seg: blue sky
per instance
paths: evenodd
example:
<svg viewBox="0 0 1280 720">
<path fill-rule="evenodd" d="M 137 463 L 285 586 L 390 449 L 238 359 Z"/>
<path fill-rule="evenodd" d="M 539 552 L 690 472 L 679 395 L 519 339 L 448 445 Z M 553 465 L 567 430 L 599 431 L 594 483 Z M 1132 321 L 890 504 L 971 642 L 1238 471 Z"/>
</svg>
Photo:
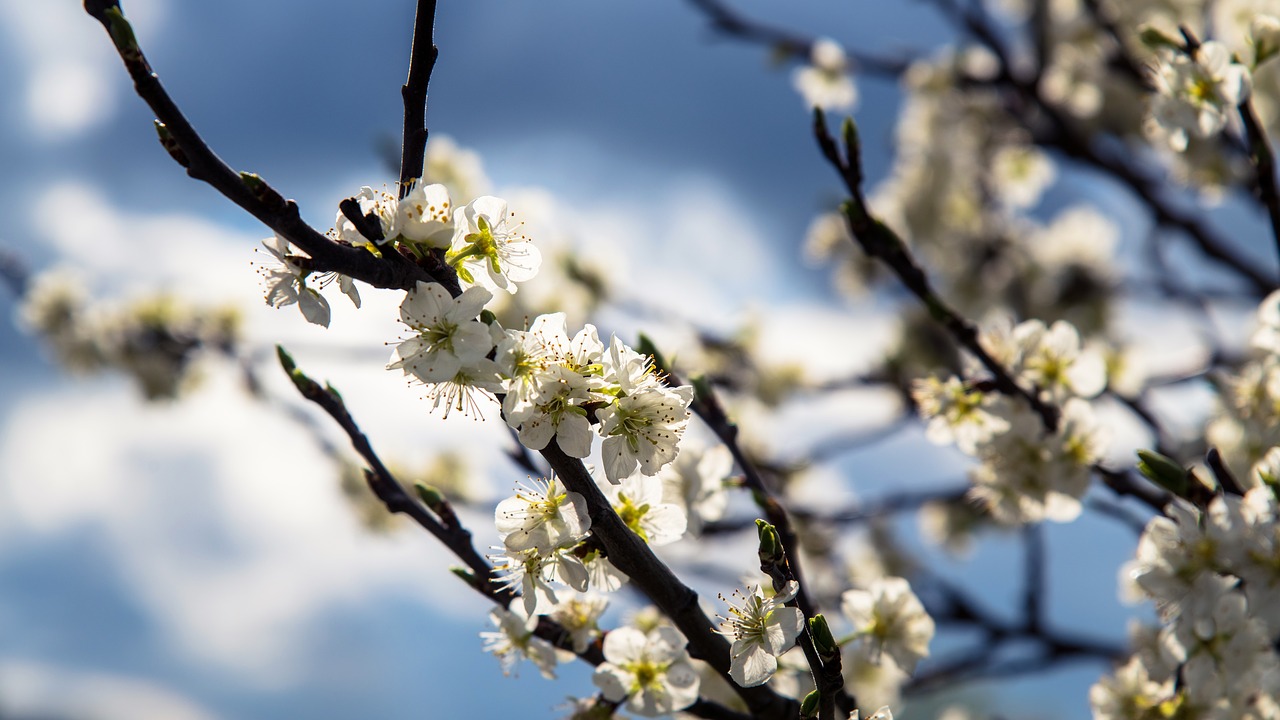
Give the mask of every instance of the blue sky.
<svg viewBox="0 0 1280 720">
<path fill-rule="evenodd" d="M 0 329 L 0 541 L 0 710 L 108 717 L 546 717 L 565 695 L 592 692 L 584 667 L 562 665 L 566 681 L 547 684 L 530 668 L 506 681 L 478 643 L 487 612 L 448 572 L 441 548 L 411 529 L 388 537 L 364 533 L 337 492 L 331 465 L 291 420 L 241 397 L 227 368 L 209 368 L 205 387 L 178 405 L 145 405 L 123 379 L 60 377 L 11 321 Z M 836 198 L 834 178 L 812 145 L 808 115 L 789 83 L 789 68 L 772 66 L 763 50 L 717 38 L 684 2 L 442 0 L 436 38 L 440 49 L 428 113 L 430 128 L 478 151 L 499 188 L 546 187 L 575 217 L 581 236 L 606 257 L 627 257 L 654 294 L 688 288 L 703 322 L 722 328 L 753 313 L 788 318 L 791 335 L 868 363 L 887 331 L 874 306 L 842 307 L 820 271 L 802 266 L 798 247 L 811 216 Z M 156 143 L 149 113 L 132 92 L 104 34 L 71 0 L 0 0 L 0 154 L 7 168 L 2 246 L 35 267 L 70 266 L 107 297 L 159 290 L 244 306 L 251 340 L 262 349 L 283 338 L 317 376 L 334 378 L 379 446 L 406 463 L 427 461 L 434 441 L 473 449 L 494 493 L 513 473 L 491 449 L 495 428 L 467 422 L 443 430 L 381 365 L 396 330 L 393 311 L 376 316 L 335 307 L 334 331 L 303 327 L 298 316 L 262 307 L 250 250 L 267 231 L 204 185 L 188 180 Z M 258 172 L 301 205 L 305 218 L 326 229 L 342 196 L 394 179 L 379 160 L 379 143 L 397 142 L 412 3 L 405 0 L 194 3 L 126 0 L 154 68 L 209 143 L 235 168 Z M 1070 627 L 1120 633 L 1127 613 L 1114 606 L 1114 569 L 1131 551 L 1132 536 L 1090 521 L 1049 532 L 1056 554 L 1054 609 Z M 924 4 L 826 1 L 790 5 L 753 0 L 741 9 L 860 49 L 887 52 L 933 47 L 946 35 Z M 955 456 L 932 448 L 913 430 L 883 449 L 859 454 L 840 469 L 869 496 L 907 476 L 926 482 L 960 476 Z M 886 81 L 862 79 L 859 112 L 870 178 L 885 174 L 898 92 Z M 1084 690 L 1102 669 L 1090 666 L 1022 684 L 1007 707 L 1017 710 L 1050 688 L 1062 710 L 1034 717 L 1084 717 Z M 1008 543 L 992 542 L 970 563 L 951 568 L 956 577 L 989 588 L 994 608 L 1012 608 L 1017 594 L 1003 569 L 1017 560 Z M 870 424 L 884 398 L 849 395 L 841 405 L 793 414 L 792 445 L 840 420 Z M 375 293 L 371 307 L 394 308 Z"/>
</svg>

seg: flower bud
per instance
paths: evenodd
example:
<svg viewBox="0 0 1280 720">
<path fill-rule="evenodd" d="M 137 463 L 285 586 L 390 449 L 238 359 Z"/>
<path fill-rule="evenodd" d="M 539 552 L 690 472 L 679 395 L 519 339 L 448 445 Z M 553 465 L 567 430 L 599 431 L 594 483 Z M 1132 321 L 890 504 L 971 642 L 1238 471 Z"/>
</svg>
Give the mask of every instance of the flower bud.
<svg viewBox="0 0 1280 720">
<path fill-rule="evenodd" d="M 784 556 L 780 538 L 774 526 L 763 520 L 757 518 L 756 523 L 758 528 L 759 540 L 758 556 L 762 567 L 782 564 Z"/>
<path fill-rule="evenodd" d="M 1253 68 L 1255 68 L 1280 52 L 1280 19 L 1273 15 L 1258 15 L 1250 22 L 1249 31 L 1254 50 Z"/>
<path fill-rule="evenodd" d="M 802 700 L 800 713 L 802 718 L 813 718 L 818 716 L 820 695 L 817 690 L 813 690 Z"/>
<path fill-rule="evenodd" d="M 824 615 L 818 614 L 808 620 L 809 630 L 816 650 L 825 665 L 840 656 L 840 647 L 831 632 Z"/>
</svg>

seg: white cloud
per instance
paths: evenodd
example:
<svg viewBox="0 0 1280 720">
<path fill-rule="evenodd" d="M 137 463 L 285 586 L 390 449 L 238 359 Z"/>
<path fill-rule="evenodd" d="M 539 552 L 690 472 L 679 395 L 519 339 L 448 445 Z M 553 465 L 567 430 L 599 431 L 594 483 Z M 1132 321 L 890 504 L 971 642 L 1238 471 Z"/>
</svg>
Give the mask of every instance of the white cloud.
<svg viewBox="0 0 1280 720">
<path fill-rule="evenodd" d="M 36 662 L 11 659 L 0 661 L 0 715 L 7 717 L 90 717 L 102 720 L 133 720 L 137 718 L 164 718 L 168 720 L 213 720 L 216 716 L 191 700 L 144 680 L 119 675 L 96 672 L 83 672 Z"/>
<path fill-rule="evenodd" d="M 336 605 L 358 606 L 391 593 L 415 598 L 439 611 L 478 616 L 482 610 L 469 590 L 448 573 L 446 554 L 416 526 L 387 538 L 365 532 L 338 491 L 332 466 L 307 433 L 283 413 L 249 398 L 235 386 L 232 372 L 213 375 L 204 389 L 173 405 L 146 405 L 124 383 L 92 382 L 26 398 L 12 407 L 0 435 L 0 551 L 76 532 L 90 533 L 139 606 L 144 607 L 177 657 L 253 686 L 278 687 L 297 681 L 306 666 L 305 650 L 319 616 Z M 446 447 L 480 456 L 477 472 L 485 473 L 487 463 L 506 463 L 492 448 L 495 423 L 451 422 L 432 427 L 421 404 L 397 386 L 364 380 L 345 385 L 360 412 L 381 406 L 382 413 L 367 412 L 369 430 L 388 459 L 401 457 L 401 450 L 431 451 Z M 476 543 L 482 548 L 488 538 L 479 526 Z M 379 432 L 398 424 L 400 432 Z M 71 438 L 76 452 L 66 452 Z"/>
<path fill-rule="evenodd" d="M 41 2 L 22 0 L 0 0 L 0 28 L 4 28 L 13 54 L 25 72 L 25 115 L 34 136 L 46 141 L 70 139 L 100 124 L 114 114 L 119 96 L 131 91 L 126 73 L 101 25 L 86 14 L 79 3 L 68 0 L 45 0 Z M 129 4 L 129 16 L 140 36 L 152 35 L 162 22 L 165 0 L 132 0 Z"/>
</svg>

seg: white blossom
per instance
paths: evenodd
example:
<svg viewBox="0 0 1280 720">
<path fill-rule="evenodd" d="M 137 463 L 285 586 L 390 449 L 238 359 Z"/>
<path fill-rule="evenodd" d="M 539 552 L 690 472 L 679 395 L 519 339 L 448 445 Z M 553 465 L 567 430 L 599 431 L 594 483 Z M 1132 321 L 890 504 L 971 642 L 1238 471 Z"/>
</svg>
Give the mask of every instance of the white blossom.
<svg viewBox="0 0 1280 720">
<path fill-rule="evenodd" d="M 549 614 L 570 636 L 575 652 L 581 653 L 585 651 L 599 634 L 598 620 L 608 606 L 608 600 L 601 596 L 588 593 L 568 598 L 557 604 Z"/>
<path fill-rule="evenodd" d="M 971 455 L 976 454 L 979 445 L 989 441 L 996 435 L 1009 429 L 1008 421 L 989 410 L 995 399 L 989 394 L 975 389 L 959 378 L 954 376 L 945 381 L 939 381 L 935 376 L 916 380 L 912 386 L 912 397 L 919 409 L 921 416 L 927 420 L 926 437 L 933 443 L 943 445 L 954 443 L 961 451 Z"/>
<path fill-rule="evenodd" d="M 721 624 L 721 633 L 732 640 L 730 676 L 742 687 L 752 687 L 764 684 L 773 676 L 778 666 L 777 658 L 793 646 L 804 627 L 804 618 L 800 609 L 784 606 L 785 602 L 794 598 L 798 590 L 798 583 L 793 580 L 784 587 L 782 592 L 766 597 L 760 586 L 748 590 L 746 596 L 736 591 L 733 595 L 740 600 L 736 605 L 723 596 L 719 596 L 729 607 L 730 615 Z"/>
<path fill-rule="evenodd" d="M 600 421 L 599 432 L 605 436 L 602 449 L 605 472 L 609 481 L 616 484 L 636 470 L 637 464 L 643 474 L 652 475 L 677 457 L 678 445 L 688 421 L 690 404 L 693 398 L 693 389 L 690 385 L 674 388 L 649 387 L 634 394 L 620 397 L 613 403 L 599 410 L 596 415 Z"/>
<path fill-rule="evenodd" d="M 663 501 L 663 483 L 661 478 L 637 474 L 625 478 L 618 484 L 612 484 L 604 487 L 603 492 L 613 508 L 628 527 L 650 545 L 659 546 L 674 542 L 682 537 L 687 527 L 687 518 L 684 510 L 680 505 Z"/>
<path fill-rule="evenodd" d="M 1193 58 L 1181 52 L 1164 51 L 1153 78 L 1156 90 L 1151 106 L 1152 116 L 1159 125 L 1170 133 L 1170 146 L 1180 152 L 1186 148 L 1189 137 L 1207 138 L 1221 131 L 1238 105 L 1248 97 L 1250 89 L 1250 77 L 1245 67 L 1233 61 L 1230 50 L 1220 42 L 1206 41 L 1196 49 Z"/>
<path fill-rule="evenodd" d="M 810 64 L 796 69 L 792 78 L 794 88 L 800 93 L 808 107 L 829 110 L 840 110 L 852 108 L 858 101 L 857 89 L 848 73 L 848 59 L 842 46 L 831 38 L 821 38 L 813 42 L 810 52 Z"/>
<path fill-rule="evenodd" d="M 873 661 L 882 654 L 890 656 L 897 667 L 908 673 L 913 672 L 918 662 L 929 654 L 928 646 L 934 634 L 935 624 L 904 578 L 888 577 L 874 581 L 869 590 L 848 590 L 842 596 L 841 611 L 852 623 L 859 638 L 869 648 Z"/>
<path fill-rule="evenodd" d="M 456 270 L 460 279 L 465 286 L 481 285 L 492 290 L 500 289 L 516 292 L 513 283 L 525 282 L 535 276 L 541 263 L 541 254 L 528 237 L 521 234 L 508 209 L 506 201 L 492 196 L 481 196 L 456 211 L 454 217 L 454 234 L 446 259 Z"/>
<path fill-rule="evenodd" d="M 292 260 L 290 256 L 307 257 L 299 251 L 295 254 L 289 242 L 276 236 L 262 240 L 262 245 L 269 251 L 275 261 L 272 267 L 265 267 L 259 270 L 267 287 L 265 299 L 268 305 L 278 308 L 297 303 L 306 321 L 328 328 L 331 312 L 327 300 L 315 289 L 306 285 L 306 278 L 310 273 Z"/>
<path fill-rule="evenodd" d="M 674 461 L 660 470 L 658 476 L 663 482 L 663 501 L 681 505 L 688 518 L 688 532 L 693 535 L 699 534 L 704 523 L 721 519 L 726 511 L 729 499 L 723 483 L 732 470 L 733 462 L 732 455 L 726 446 L 719 444 L 706 448 L 690 447 L 687 442 Z"/>
<path fill-rule="evenodd" d="M 585 537 L 591 525 L 585 498 L 579 493 L 566 490 L 553 476 L 549 479 L 533 479 L 517 488 L 515 495 L 500 502 L 495 509 L 495 521 L 500 538 L 508 549 L 518 551 L 533 549 L 545 552 L 568 543 L 575 543 Z"/>
<path fill-rule="evenodd" d="M 485 651 L 494 653 L 499 659 L 504 675 L 510 675 L 521 657 L 533 661 L 543 676 L 554 680 L 557 660 L 555 648 L 548 642 L 534 635 L 538 620 L 536 616 L 529 615 L 516 605 L 509 610 L 496 607 L 490 611 L 490 618 L 497 630 L 480 633 Z"/>
<path fill-rule="evenodd" d="M 454 299 L 440 284 L 419 282 L 406 296 L 400 307 L 401 320 L 416 333 L 396 346 L 388 369 L 402 368 L 405 373 L 427 383 L 452 381 L 464 366 L 476 364 L 486 356 L 494 346 L 489 327 L 475 319 L 492 295 L 483 288 L 471 287 Z"/>
<path fill-rule="evenodd" d="M 626 626 L 613 630 L 604 637 L 603 650 L 606 662 L 597 667 L 592 679 L 606 699 L 615 702 L 626 700 L 626 709 L 641 716 L 652 717 L 668 714 L 687 707 L 697 699 L 700 677 L 689 661 L 686 638 L 673 627 L 661 625 L 646 632 Z"/>
<path fill-rule="evenodd" d="M 381 245 L 396 238 L 399 233 L 397 225 L 398 205 L 396 197 L 384 191 L 376 191 L 366 185 L 354 198 L 358 203 L 361 214 L 366 217 L 372 214 L 378 219 L 383 236 L 377 243 Z M 350 245 L 358 247 L 370 244 L 375 239 L 364 237 L 352 222 L 343 212 L 339 211 L 336 217 L 334 231 L 338 239 Z"/>
<path fill-rule="evenodd" d="M 408 194 L 399 200 L 396 210 L 395 224 L 400 236 L 411 242 L 423 244 L 435 248 L 449 248 L 454 234 L 453 207 L 447 188 L 440 183 L 428 184 L 418 182 L 413 184 Z"/>
</svg>

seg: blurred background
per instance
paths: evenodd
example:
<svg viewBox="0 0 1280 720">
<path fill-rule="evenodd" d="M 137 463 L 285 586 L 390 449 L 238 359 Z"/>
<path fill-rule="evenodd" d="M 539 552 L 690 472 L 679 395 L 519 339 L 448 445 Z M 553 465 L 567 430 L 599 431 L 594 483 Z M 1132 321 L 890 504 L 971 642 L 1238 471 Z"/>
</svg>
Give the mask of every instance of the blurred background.
<svg viewBox="0 0 1280 720">
<path fill-rule="evenodd" d="M 386 523 L 343 488 L 345 440 L 297 399 L 274 363 L 274 343 L 286 344 L 309 374 L 333 382 L 388 462 L 452 488 L 481 547 L 494 543 L 491 506 L 524 474 L 502 454 L 512 444 L 500 420 L 433 416 L 421 392 L 382 367 L 400 336 L 394 293 L 365 289 L 360 313 L 334 292 L 331 328 L 307 325 L 294 309 L 264 306 L 253 250 L 270 232 L 205 185 L 189 180 L 157 144 L 150 114 L 133 90 L 102 29 L 73 0 L 0 0 L 0 152 L 4 165 L 0 249 L 33 272 L 65 267 L 94 301 L 119 304 L 163 291 L 199 306 L 237 309 L 245 363 L 210 357 L 178 400 L 150 402 L 122 374 L 65 374 L 22 326 L 13 294 L 0 297 L 0 718 L 557 717 L 566 695 L 592 695 L 588 667 L 566 663 L 551 683 L 526 664 L 510 679 L 480 647 L 489 609 L 448 571 L 448 553 L 417 528 Z M 790 83 L 795 62 L 714 33 L 703 15 L 685 2 L 441 1 L 436 30 L 440 56 L 431 84 L 428 123 L 433 135 L 475 152 L 494 191 L 566 236 L 558 239 L 619 283 L 625 297 L 593 317 L 605 332 L 646 333 L 677 349 L 691 326 L 730 336 L 750 326 L 757 356 L 779 365 L 806 362 L 814 379 L 844 377 L 872 366 L 894 339 L 893 302 L 873 293 L 851 301 L 831 288 L 828 269 L 805 265 L 802 249 L 809 221 L 840 198 L 837 179 L 815 148 L 805 105 Z M 341 198 L 393 183 L 413 8 L 409 0 L 184 3 L 167 0 L 126 0 L 124 7 L 156 72 L 209 144 L 234 168 L 258 173 L 298 204 L 314 227 L 329 228 Z M 1055 627 L 1120 643 L 1129 617 L 1150 613 L 1117 603 L 1115 575 L 1137 540 L 1123 525 L 1087 514 L 1074 524 L 1047 527 L 1049 612 Z M 879 55 L 927 56 L 953 35 L 928 4 L 828 0 L 788 4 L 740 0 L 743 13 Z M 964 457 L 925 441 L 920 423 L 899 423 L 884 441 L 839 454 L 816 469 L 796 494 L 820 506 L 907 488 L 963 487 Z M 895 422 L 903 403 L 892 391 L 854 387 L 784 408 L 745 431 L 785 458 Z M 1108 667 L 1093 660 L 970 687 L 959 697 L 986 717 L 1087 718 L 1087 689 Z M 952 560 L 922 541 L 909 513 L 890 524 L 906 546 L 982 599 L 993 614 L 1012 613 L 1019 601 L 1019 545 L 999 533 L 984 537 L 966 559 Z M 877 183 L 888 171 L 901 96 L 894 80 L 857 75 L 867 177 Z M 715 541 L 718 561 L 698 587 L 708 602 L 754 564 L 751 537 Z M 1147 438 L 1132 420 L 1119 421 L 1111 454 L 1124 464 Z M 1068 175 L 1047 196 L 1046 205 L 1107 193 Z M 1138 221 L 1121 200 L 1101 201 L 1127 236 Z M 938 657 L 968 639 L 943 632 L 933 646 Z M 640 605 L 623 593 L 610 611 L 615 621 Z M 679 545 L 665 555 L 687 567 L 698 557 Z M 900 717 L 929 717 L 932 705 L 908 704 Z M 245 367 L 263 386 L 258 398 L 245 390 Z"/>
</svg>

